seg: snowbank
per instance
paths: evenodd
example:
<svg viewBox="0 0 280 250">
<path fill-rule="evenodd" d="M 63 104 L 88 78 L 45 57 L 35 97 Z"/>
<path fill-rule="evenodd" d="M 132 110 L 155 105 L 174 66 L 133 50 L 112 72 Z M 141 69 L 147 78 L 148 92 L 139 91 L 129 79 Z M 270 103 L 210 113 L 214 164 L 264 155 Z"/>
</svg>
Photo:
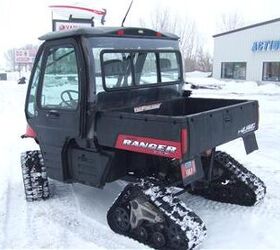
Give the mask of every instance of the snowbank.
<svg viewBox="0 0 280 250">
<path fill-rule="evenodd" d="M 193 85 L 198 88 L 219 89 L 220 93 L 245 94 L 255 94 L 276 95 L 280 95 L 280 86 L 276 84 L 271 83 L 265 84 L 258 84 L 257 82 L 249 81 L 242 81 L 224 80 L 220 80 L 212 78 L 198 77 L 187 77 L 186 76 L 185 81 L 191 85 Z M 185 87 L 183 88 L 188 88 L 187 83 Z"/>
<path fill-rule="evenodd" d="M 187 72 L 185 73 L 185 77 L 207 77 L 211 76 L 212 72 L 206 72 L 198 71 L 194 71 L 192 72 Z"/>
</svg>

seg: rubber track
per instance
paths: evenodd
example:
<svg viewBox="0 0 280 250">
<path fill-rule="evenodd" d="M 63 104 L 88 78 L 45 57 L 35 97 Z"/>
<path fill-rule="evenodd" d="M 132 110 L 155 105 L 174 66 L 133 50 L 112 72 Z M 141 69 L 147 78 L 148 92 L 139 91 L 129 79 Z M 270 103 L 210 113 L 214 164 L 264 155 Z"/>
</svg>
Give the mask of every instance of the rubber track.
<svg viewBox="0 0 280 250">
<path fill-rule="evenodd" d="M 152 204 L 164 215 L 165 219 L 165 227 L 172 225 L 178 229 L 181 236 L 185 237 L 184 242 L 184 246 L 176 249 L 192 249 L 201 244 L 201 243 L 206 236 L 206 228 L 204 223 L 191 209 L 187 208 L 185 204 L 177 197 L 174 196 L 172 192 L 172 188 L 163 188 L 156 184 L 154 180 L 148 179 L 150 180 L 143 180 L 136 184 L 129 184 L 118 197 L 115 202 L 109 210 L 107 215 L 108 223 L 113 230 L 117 233 L 121 233 L 115 231 L 111 226 L 110 217 L 112 214 L 114 209 L 118 207 L 123 207 L 127 206 L 128 202 L 134 198 L 135 198 L 135 190 L 137 193 L 137 195 L 143 196 Z M 152 242 L 148 240 L 148 242 L 141 242 L 133 232 L 131 229 L 128 233 L 124 234 L 128 237 L 138 241 L 149 246 L 153 248 L 154 246 Z M 175 249 L 168 244 L 160 249 L 168 250 Z M 166 228 L 162 231 L 167 232 L 169 228 Z M 167 235 L 164 236 L 168 239 Z M 134 195 L 130 195 L 133 193 L 134 191 Z M 124 196 L 126 198 L 124 201 Z"/>
<path fill-rule="evenodd" d="M 21 154 L 21 164 L 23 180 L 26 198 L 27 201 L 33 201 L 37 200 L 46 199 L 49 197 L 49 187 L 47 177 L 46 169 L 43 163 L 43 159 L 40 150 L 35 150 L 33 151 L 27 151 Z"/>
<path fill-rule="evenodd" d="M 211 200 L 228 203 L 246 206 L 253 206 L 259 203 L 264 199 L 266 192 L 266 187 L 263 181 L 261 180 L 232 157 L 228 153 L 217 151 L 214 160 L 214 164 L 217 164 L 217 166 L 225 170 L 224 174 L 221 179 L 217 181 L 213 181 L 208 188 L 194 190 L 191 193 L 199 195 Z"/>
</svg>

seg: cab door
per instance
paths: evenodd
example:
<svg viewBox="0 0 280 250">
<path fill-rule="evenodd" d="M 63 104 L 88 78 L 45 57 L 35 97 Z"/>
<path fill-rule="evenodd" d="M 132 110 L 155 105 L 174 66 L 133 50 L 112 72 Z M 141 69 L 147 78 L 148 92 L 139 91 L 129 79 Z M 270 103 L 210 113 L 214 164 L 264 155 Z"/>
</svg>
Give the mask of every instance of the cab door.
<svg viewBox="0 0 280 250">
<path fill-rule="evenodd" d="M 50 177 L 59 180 L 65 180 L 71 177 L 68 166 L 67 157 L 67 146 L 71 139 L 78 138 L 82 136 L 82 124 L 81 119 L 83 110 L 82 104 L 83 102 L 81 94 L 83 90 L 82 86 L 85 85 L 84 63 L 81 51 L 77 43 L 72 39 L 67 39 L 62 41 L 52 41 L 45 44 L 42 54 L 40 74 L 37 88 L 35 96 L 35 108 L 33 117 L 29 117 L 28 121 L 35 132 L 40 145 L 47 170 Z M 36 75 L 36 69 L 34 75 Z"/>
</svg>

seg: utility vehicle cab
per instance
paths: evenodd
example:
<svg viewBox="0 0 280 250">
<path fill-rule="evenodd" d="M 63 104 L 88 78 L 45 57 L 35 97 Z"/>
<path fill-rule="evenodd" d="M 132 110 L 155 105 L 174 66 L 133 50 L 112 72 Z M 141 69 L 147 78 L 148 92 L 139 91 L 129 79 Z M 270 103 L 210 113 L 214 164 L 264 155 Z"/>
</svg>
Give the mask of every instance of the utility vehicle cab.
<svg viewBox="0 0 280 250">
<path fill-rule="evenodd" d="M 37 136 L 36 137 L 45 153 L 44 158 L 49 160 L 49 176 L 67 180 L 68 171 L 56 171 L 63 168 L 63 164 L 67 164 L 67 156 L 62 154 L 72 141 L 81 144 L 92 143 L 94 139 L 95 128 L 94 115 L 101 110 L 140 106 L 144 104 L 151 104 L 180 95 L 180 91 L 183 81 L 181 57 L 178 46 L 178 37 L 174 35 L 161 33 L 146 29 L 136 28 L 84 28 L 71 31 L 59 32 L 53 32 L 40 37 L 44 42 L 39 49 L 32 74 L 26 100 L 26 115 L 28 123 Z"/>
</svg>

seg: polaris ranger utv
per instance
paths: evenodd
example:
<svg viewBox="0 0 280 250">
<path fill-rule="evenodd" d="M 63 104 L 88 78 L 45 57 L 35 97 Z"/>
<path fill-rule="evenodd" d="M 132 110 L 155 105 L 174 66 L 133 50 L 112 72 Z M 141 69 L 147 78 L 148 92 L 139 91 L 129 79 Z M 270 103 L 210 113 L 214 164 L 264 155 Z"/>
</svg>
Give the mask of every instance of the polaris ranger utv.
<svg viewBox="0 0 280 250">
<path fill-rule="evenodd" d="M 37 54 L 27 93 L 25 111 L 28 124 L 27 132 L 24 137 L 33 137 L 40 146 L 40 151 L 27 151 L 22 156 L 22 166 L 26 197 L 29 201 L 48 198 L 49 194 L 46 171 L 51 179 L 69 182 L 76 182 L 101 188 L 107 183 L 124 178 L 128 183 L 107 213 L 108 224 L 114 232 L 136 240 L 157 249 L 192 249 L 201 243 L 206 234 L 206 228 L 202 220 L 177 197 L 186 191 L 212 200 L 248 206 L 258 204 L 265 196 L 266 188 L 263 182 L 226 153 L 215 151 L 217 146 L 238 138 L 243 138 L 246 152 L 250 153 L 258 148 L 254 132 L 258 127 L 258 102 L 245 100 L 191 98 L 190 92 L 183 91 L 183 71 L 177 36 L 140 28 L 106 28 L 102 27 L 50 33 L 40 37 L 44 41 Z"/>
</svg>

